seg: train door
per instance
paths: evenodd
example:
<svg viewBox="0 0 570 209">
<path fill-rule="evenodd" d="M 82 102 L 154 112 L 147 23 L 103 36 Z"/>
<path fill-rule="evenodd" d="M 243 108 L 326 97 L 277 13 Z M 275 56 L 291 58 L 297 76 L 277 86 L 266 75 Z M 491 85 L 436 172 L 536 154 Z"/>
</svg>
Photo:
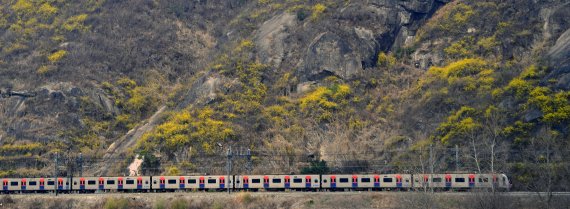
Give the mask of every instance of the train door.
<svg viewBox="0 0 570 209">
<path fill-rule="evenodd" d="M 58 190 L 63 190 L 63 179 L 62 178 L 58 178 L 57 183 L 58 181 Z"/>
<path fill-rule="evenodd" d="M 99 186 L 99 190 L 104 190 L 105 189 L 104 185 L 105 181 L 104 183 L 104 178 L 99 178 L 99 182 L 98 180 Z"/>
<path fill-rule="evenodd" d="M 353 175 L 352 178 L 352 188 L 357 188 L 358 186 L 358 179 L 357 175 Z"/>
<path fill-rule="evenodd" d="M 143 181 L 142 177 L 138 177 L 137 180 L 137 189 L 142 189 L 143 185 L 142 181 L 143 183 Z"/>
<path fill-rule="evenodd" d="M 9 189 L 8 185 L 8 181 L 9 180 L 5 179 L 3 181 L 3 189 L 4 191 L 8 191 L 8 187 Z"/>
<path fill-rule="evenodd" d="M 85 190 L 85 178 L 80 178 L 80 190 Z"/>
<path fill-rule="evenodd" d="M 162 175 L 159 179 L 159 188 L 161 189 L 165 189 L 165 184 L 166 180 L 165 182 L 165 177 L 163 176 Z"/>
<path fill-rule="evenodd" d="M 248 176 L 244 176 L 243 179 L 243 187 L 244 189 L 248 189 L 249 187 L 249 180 Z"/>
<path fill-rule="evenodd" d="M 375 175 L 374 178 L 374 186 L 375 188 L 379 188 L 380 186 L 380 179 L 379 175 Z"/>
<path fill-rule="evenodd" d="M 182 175 L 179 179 L 179 187 L 180 189 L 184 189 L 185 187 L 185 179 Z"/>
<path fill-rule="evenodd" d="M 305 184 L 306 188 L 311 188 L 311 176 L 306 176 L 305 179 Z"/>
<path fill-rule="evenodd" d="M 118 190 L 122 190 L 123 188 L 123 179 L 124 178 L 120 177 L 118 179 L 118 185 L 117 183 L 118 187 Z"/>
<path fill-rule="evenodd" d="M 225 179 L 222 175 L 220 178 L 219 176 L 219 188 L 224 189 L 226 184 L 225 183 Z"/>
<path fill-rule="evenodd" d="M 331 189 L 332 188 L 336 188 L 337 186 L 336 176 L 332 175 L 330 178 Z"/>
<path fill-rule="evenodd" d="M 264 181 L 263 186 L 265 189 L 269 188 L 269 177 L 267 176 L 262 177 L 264 178 Z"/>
<path fill-rule="evenodd" d="M 398 188 L 402 188 L 402 176 L 398 174 L 396 176 L 396 187 Z"/>
<path fill-rule="evenodd" d="M 45 179 L 44 178 L 40 178 L 39 183 L 39 189 L 43 191 L 44 189 L 45 191 Z"/>
<path fill-rule="evenodd" d="M 445 187 L 447 188 L 451 188 L 452 184 L 451 180 L 452 178 L 450 174 L 446 174 L 445 177 Z"/>
<path fill-rule="evenodd" d="M 22 178 L 21 181 L 21 191 L 25 191 L 26 189 L 27 180 L 24 178 Z"/>
<path fill-rule="evenodd" d="M 290 188 L 290 176 L 285 176 L 284 179 L 285 182 L 284 183 L 285 188 L 288 188 L 286 189 Z"/>
<path fill-rule="evenodd" d="M 205 179 L 202 175 L 199 179 L 199 187 L 200 189 L 204 189 L 205 187 Z"/>
<path fill-rule="evenodd" d="M 474 174 L 470 174 L 468 177 L 468 181 L 469 185 L 470 188 L 474 188 L 475 184 L 475 176 Z"/>
</svg>

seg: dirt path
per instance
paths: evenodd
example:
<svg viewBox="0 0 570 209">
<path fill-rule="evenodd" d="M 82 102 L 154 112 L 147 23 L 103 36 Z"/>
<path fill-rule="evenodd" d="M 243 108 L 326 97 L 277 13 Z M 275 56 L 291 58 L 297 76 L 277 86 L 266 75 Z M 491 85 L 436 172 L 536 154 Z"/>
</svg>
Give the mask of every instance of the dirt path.
<svg viewBox="0 0 570 209">
<path fill-rule="evenodd" d="M 126 135 L 122 137 L 118 140 L 110 145 L 102 159 L 94 168 L 95 170 L 91 173 L 95 176 L 103 176 L 108 175 L 112 166 L 108 166 L 117 164 L 117 159 L 120 159 L 121 155 L 127 152 L 129 148 L 133 148 L 138 140 L 148 131 L 153 129 L 157 125 L 159 117 L 166 109 L 166 106 L 162 106 L 152 115 L 144 125 L 138 126 L 130 130 Z M 138 170 L 138 166 L 142 165 L 142 160 L 135 158 L 134 162 L 132 162 L 128 168 L 130 172 Z"/>
</svg>

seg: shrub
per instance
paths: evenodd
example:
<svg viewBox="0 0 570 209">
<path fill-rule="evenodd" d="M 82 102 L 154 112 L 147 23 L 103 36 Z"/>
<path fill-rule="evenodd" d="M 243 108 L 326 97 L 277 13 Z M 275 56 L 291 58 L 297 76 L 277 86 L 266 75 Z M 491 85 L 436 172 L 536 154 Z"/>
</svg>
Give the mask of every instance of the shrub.
<svg viewBox="0 0 570 209">
<path fill-rule="evenodd" d="M 82 14 L 74 16 L 73 16 L 69 18 L 64 22 L 62 26 L 63 28 L 64 29 L 68 31 L 77 31 L 84 32 L 88 30 L 90 28 L 89 27 L 84 25 L 84 21 L 87 19 L 88 15 L 86 14 Z"/>
<path fill-rule="evenodd" d="M 383 52 L 380 52 L 378 55 L 377 65 L 383 67 L 385 67 L 390 68 L 396 64 L 396 58 L 391 54 L 387 55 Z"/>
<path fill-rule="evenodd" d="M 125 198 L 107 198 L 104 207 L 106 209 L 126 209 L 130 208 L 129 204 L 129 200 Z"/>
<path fill-rule="evenodd" d="M 237 194 L 235 198 L 236 198 L 236 201 L 240 204 L 247 205 L 251 203 L 254 199 L 251 195 L 250 193 L 245 192 L 241 192 Z"/>
<path fill-rule="evenodd" d="M 48 60 L 53 63 L 55 63 L 61 60 L 67 53 L 67 51 L 63 50 L 59 50 L 55 52 L 48 56 Z"/>
<path fill-rule="evenodd" d="M 178 199 L 178 198 L 171 203 L 171 207 L 169 208 L 174 209 L 185 209 L 189 208 L 188 203 L 185 199 Z"/>
<path fill-rule="evenodd" d="M 312 10 L 311 19 L 314 20 L 318 19 L 322 13 L 324 13 L 327 8 L 324 4 L 320 3 L 318 3 L 312 7 Z"/>
<path fill-rule="evenodd" d="M 38 12 L 42 18 L 46 19 L 51 17 L 57 13 L 58 11 L 59 10 L 55 7 L 51 5 L 47 2 L 45 3 L 44 3 L 39 7 Z"/>
<path fill-rule="evenodd" d="M 37 70 L 36 72 L 41 75 L 44 75 L 50 72 L 52 70 L 47 66 L 40 66 Z"/>
</svg>

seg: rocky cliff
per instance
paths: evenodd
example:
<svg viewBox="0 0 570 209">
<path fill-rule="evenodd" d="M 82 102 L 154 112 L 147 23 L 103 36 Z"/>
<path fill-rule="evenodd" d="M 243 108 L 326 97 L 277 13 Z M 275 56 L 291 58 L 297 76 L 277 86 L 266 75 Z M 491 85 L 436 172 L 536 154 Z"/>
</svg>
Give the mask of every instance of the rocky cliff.
<svg viewBox="0 0 570 209">
<path fill-rule="evenodd" d="M 116 168 L 105 170 L 98 169 L 96 175 L 121 173 L 136 154 L 145 157 L 146 172 L 221 172 L 224 168 L 224 154 L 228 146 L 254 150 L 254 172 L 297 172 L 315 158 L 326 160 L 336 172 L 400 172 L 417 170 L 420 164 L 414 156 L 425 156 L 428 145 L 444 151 L 458 145 L 461 150 L 464 170 L 529 173 L 529 167 L 511 167 L 512 163 L 530 158 L 519 154 L 530 150 L 544 132 L 556 139 L 561 148 L 568 145 L 568 110 L 569 4 L 562 1 L 488 1 L 484 2 L 428 0 L 310 1 L 273 0 L 245 1 L 154 1 L 140 0 L 118 1 L 97 1 L 87 0 L 75 2 L 18 0 L 2 2 L 0 21 L 0 84 L 3 89 L 37 92 L 33 98 L 10 97 L 0 99 L 0 151 L 10 163 L 3 167 L 4 175 L 27 172 L 31 175 L 40 175 L 56 152 L 74 156 L 80 152 L 97 165 L 114 164 Z M 440 171 L 448 170 L 453 164 L 450 155 L 443 154 L 437 158 Z M 495 154 L 495 146 L 503 151 Z M 30 165 L 29 160 L 42 162 Z M 129 144 L 118 149 L 117 144 Z"/>
</svg>

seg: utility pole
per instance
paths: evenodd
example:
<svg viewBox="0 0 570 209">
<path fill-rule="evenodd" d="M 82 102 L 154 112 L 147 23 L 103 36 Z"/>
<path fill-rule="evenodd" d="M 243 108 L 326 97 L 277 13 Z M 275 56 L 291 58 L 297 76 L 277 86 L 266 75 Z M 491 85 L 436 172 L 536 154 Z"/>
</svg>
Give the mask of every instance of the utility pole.
<svg viewBox="0 0 570 209">
<path fill-rule="evenodd" d="M 79 153 L 79 157 L 77 161 L 79 166 L 79 176 L 82 177 L 83 177 L 83 162 L 82 153 Z"/>
<path fill-rule="evenodd" d="M 247 160 L 247 169 L 250 175 L 252 171 L 251 151 L 248 147 L 247 152 L 247 156 L 246 154 Z"/>
<path fill-rule="evenodd" d="M 458 145 L 455 145 L 455 167 L 456 167 L 455 171 L 458 172 L 459 168 L 459 159 L 458 152 L 459 154 Z"/>
<path fill-rule="evenodd" d="M 432 181 L 433 179 L 434 167 L 433 146 L 431 143 L 430 146 L 429 154 L 430 160 L 430 177 Z M 432 188 L 430 184 L 431 190 L 431 192 L 434 192 L 433 187 Z"/>
<path fill-rule="evenodd" d="M 55 160 L 54 177 L 54 182 L 55 196 L 59 195 L 58 194 L 58 178 L 57 180 L 58 172 L 58 154 L 56 151 L 55 156 Z"/>
<path fill-rule="evenodd" d="M 226 185 L 228 193 L 229 194 L 231 193 L 230 188 L 229 188 L 227 183 L 230 181 L 232 158 L 232 153 L 231 146 L 230 144 L 227 153 L 227 173 L 228 173 L 226 182 L 225 186 Z"/>
</svg>

